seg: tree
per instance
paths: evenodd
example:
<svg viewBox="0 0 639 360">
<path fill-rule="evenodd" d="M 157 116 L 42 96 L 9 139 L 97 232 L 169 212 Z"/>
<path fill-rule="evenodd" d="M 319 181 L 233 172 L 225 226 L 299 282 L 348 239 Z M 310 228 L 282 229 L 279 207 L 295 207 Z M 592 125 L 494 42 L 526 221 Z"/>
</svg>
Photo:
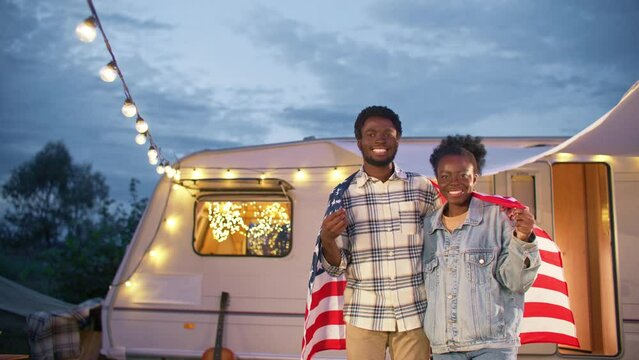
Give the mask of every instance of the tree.
<svg viewBox="0 0 639 360">
<path fill-rule="evenodd" d="M 108 206 L 108 187 L 102 174 L 92 171 L 90 165 L 75 165 L 66 147 L 62 142 L 49 142 L 30 160 L 20 166 L 12 172 L 10 178 L 2 187 L 2 194 L 12 207 L 4 214 L 14 241 L 31 248 L 43 245 L 49 248 L 57 244 L 69 234 L 74 234 L 83 229 L 83 225 L 96 216 L 95 209 L 101 206 Z"/>
<path fill-rule="evenodd" d="M 70 302 L 78 303 L 88 298 L 101 297 L 105 295 L 134 232 L 147 203 L 147 199 L 139 199 L 137 193 L 138 180 L 132 179 L 130 183 L 129 192 L 131 196 L 131 201 L 128 208 L 119 203 L 113 210 L 103 209 L 97 222 L 93 226 L 86 228 L 81 232 L 82 236 L 69 235 L 63 245 L 50 251 L 48 256 L 51 260 L 51 277 L 55 280 L 57 285 L 56 292 L 58 296 Z"/>
<path fill-rule="evenodd" d="M 92 171 L 90 164 L 74 164 L 65 145 L 61 142 L 50 142 L 31 159 L 21 165 L 12 172 L 9 179 L 2 187 L 2 194 L 10 205 L 0 226 L 0 274 L 9 277 L 35 289 L 70 302 L 78 303 L 88 298 L 104 296 L 147 204 L 147 198 L 140 199 L 137 192 L 138 180 L 131 179 L 129 190 L 131 199 L 129 204 L 118 203 L 109 197 L 109 189 L 102 174 Z"/>
</svg>

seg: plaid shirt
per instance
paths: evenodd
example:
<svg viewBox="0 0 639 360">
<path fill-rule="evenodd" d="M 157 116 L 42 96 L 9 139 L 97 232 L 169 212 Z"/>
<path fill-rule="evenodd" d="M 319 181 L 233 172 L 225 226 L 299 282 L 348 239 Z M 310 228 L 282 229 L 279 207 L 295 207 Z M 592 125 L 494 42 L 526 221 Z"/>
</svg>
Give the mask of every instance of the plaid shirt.
<svg viewBox="0 0 639 360">
<path fill-rule="evenodd" d="M 349 223 L 345 232 L 340 238 L 342 258 L 340 266 L 332 266 L 321 256 L 322 266 L 331 276 L 338 276 L 346 271 L 347 285 L 344 296 L 344 317 L 346 322 L 361 328 L 377 331 L 407 331 L 421 327 L 426 305 L 426 295 L 422 275 L 423 218 L 437 209 L 440 204 L 437 190 L 425 176 L 403 171 L 395 165 L 395 170 L 387 182 L 370 177 L 361 169 L 354 177 L 342 200 Z"/>
</svg>

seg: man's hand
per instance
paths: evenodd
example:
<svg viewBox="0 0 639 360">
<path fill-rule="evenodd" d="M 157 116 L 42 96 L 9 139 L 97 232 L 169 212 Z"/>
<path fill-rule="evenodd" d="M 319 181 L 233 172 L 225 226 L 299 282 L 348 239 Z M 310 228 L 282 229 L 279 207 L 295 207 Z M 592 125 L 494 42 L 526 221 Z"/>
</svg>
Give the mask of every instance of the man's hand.
<svg viewBox="0 0 639 360">
<path fill-rule="evenodd" d="M 523 241 L 528 241 L 530 236 L 533 231 L 533 228 L 535 224 L 534 218 L 528 207 L 523 208 L 525 209 L 513 209 L 508 215 L 514 225 L 515 229 L 515 233 L 518 238 Z"/>
<path fill-rule="evenodd" d="M 321 240 L 324 246 L 329 242 L 334 242 L 337 237 L 341 235 L 345 230 L 348 224 L 345 209 L 340 209 L 325 217 L 323 221 L 321 226 L 321 230 L 320 234 Z"/>
<path fill-rule="evenodd" d="M 324 258 L 333 266 L 339 266 L 341 262 L 341 252 L 335 241 L 344 231 L 348 223 L 345 210 L 344 209 L 340 209 L 325 217 L 321 226 L 320 237 L 322 244 L 323 250 L 322 250 Z"/>
</svg>

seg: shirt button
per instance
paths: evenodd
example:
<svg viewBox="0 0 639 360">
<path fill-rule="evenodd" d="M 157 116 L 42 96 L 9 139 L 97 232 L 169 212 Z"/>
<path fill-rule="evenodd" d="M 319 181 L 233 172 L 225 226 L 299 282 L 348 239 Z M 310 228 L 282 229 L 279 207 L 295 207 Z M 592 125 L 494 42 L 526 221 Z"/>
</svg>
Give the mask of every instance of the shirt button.
<svg viewBox="0 0 639 360">
<path fill-rule="evenodd" d="M 394 256 L 394 252 L 392 251 L 390 251 L 389 254 L 389 256 Z"/>
<path fill-rule="evenodd" d="M 479 260 L 479 264 L 484 264 L 485 260 L 483 258 Z"/>
<path fill-rule="evenodd" d="M 453 295 L 451 294 L 450 293 L 447 297 L 449 300 L 453 298 Z"/>
<path fill-rule="evenodd" d="M 395 280 L 395 276 L 390 276 L 390 280 Z"/>
</svg>

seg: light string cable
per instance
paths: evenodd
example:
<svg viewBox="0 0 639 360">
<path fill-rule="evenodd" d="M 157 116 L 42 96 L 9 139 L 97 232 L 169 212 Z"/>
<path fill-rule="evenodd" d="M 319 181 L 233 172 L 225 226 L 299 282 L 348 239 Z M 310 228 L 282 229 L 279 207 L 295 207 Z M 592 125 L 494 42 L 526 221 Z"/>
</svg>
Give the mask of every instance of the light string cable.
<svg viewBox="0 0 639 360">
<path fill-rule="evenodd" d="M 161 152 L 160 148 L 154 140 L 148 125 L 140 114 L 136 106 L 122 71 L 118 63 L 110 43 L 102 25 L 99 17 L 92 0 L 86 0 L 92 16 L 84 21 L 81 25 L 97 27 L 104 40 L 105 46 L 111 57 L 111 61 L 105 66 L 101 72 L 101 76 L 104 81 L 110 82 L 114 80 L 113 76 L 106 75 L 107 79 L 103 77 L 102 71 L 109 72 L 117 74 L 122 84 L 124 92 L 126 98 L 122 110 L 123 114 L 128 117 L 133 117 L 137 115 L 135 127 L 138 132 L 136 139 L 136 143 L 143 146 L 148 138 L 150 146 L 147 153 L 150 165 L 157 165 L 156 170 L 158 174 L 165 174 L 170 178 L 177 176 L 179 179 L 179 170 L 172 168 L 170 163 Z M 92 39 L 81 40 L 89 43 Z"/>
</svg>

